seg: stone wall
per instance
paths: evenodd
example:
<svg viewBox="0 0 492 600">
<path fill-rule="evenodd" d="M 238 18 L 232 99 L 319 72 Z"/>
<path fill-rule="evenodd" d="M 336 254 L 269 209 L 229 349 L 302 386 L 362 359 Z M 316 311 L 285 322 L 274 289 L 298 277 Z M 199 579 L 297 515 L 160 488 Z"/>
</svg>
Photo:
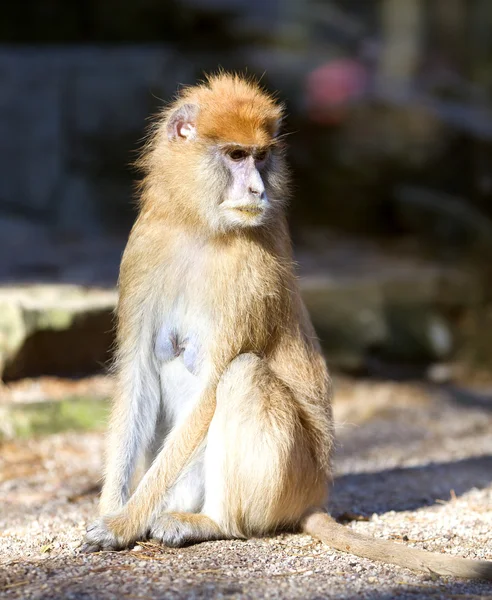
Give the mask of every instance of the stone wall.
<svg viewBox="0 0 492 600">
<path fill-rule="evenodd" d="M 132 203 L 134 172 L 129 166 L 145 130 L 146 118 L 175 93 L 177 83 L 188 83 L 195 78 L 191 65 L 172 49 L 161 46 L 110 47 L 0 48 L 0 244 L 0 278 L 5 279 L 23 272 L 42 276 L 58 258 L 62 241 L 107 239 L 126 234 L 134 217 Z"/>
</svg>

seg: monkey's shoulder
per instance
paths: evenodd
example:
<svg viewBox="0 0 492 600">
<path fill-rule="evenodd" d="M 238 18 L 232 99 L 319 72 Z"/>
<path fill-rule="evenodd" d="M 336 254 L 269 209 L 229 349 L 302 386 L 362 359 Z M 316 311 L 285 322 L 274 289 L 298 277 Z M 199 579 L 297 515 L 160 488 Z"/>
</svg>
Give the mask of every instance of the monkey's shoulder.
<svg viewBox="0 0 492 600">
<path fill-rule="evenodd" d="M 180 243 L 179 236 L 170 228 L 163 225 L 159 228 L 146 223 L 135 225 L 130 235 L 121 259 L 119 275 L 120 288 L 129 287 L 134 288 L 138 286 L 146 290 L 158 288 L 158 283 L 177 270 L 183 274 L 183 268 L 188 259 L 190 253 L 187 249 L 185 244 Z"/>
<path fill-rule="evenodd" d="M 158 258 L 171 252 L 177 243 L 177 236 L 170 227 L 166 226 L 165 222 L 160 222 L 158 226 L 154 223 L 137 220 L 129 236 L 122 258 L 122 265 L 131 261 L 154 264 Z"/>
</svg>

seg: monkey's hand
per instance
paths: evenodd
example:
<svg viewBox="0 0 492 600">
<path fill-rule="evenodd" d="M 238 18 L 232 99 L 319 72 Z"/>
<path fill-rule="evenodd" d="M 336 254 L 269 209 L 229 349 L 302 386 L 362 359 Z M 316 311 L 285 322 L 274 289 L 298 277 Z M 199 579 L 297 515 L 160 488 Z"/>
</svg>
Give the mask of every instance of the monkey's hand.
<svg viewBox="0 0 492 600">
<path fill-rule="evenodd" d="M 80 550 L 82 552 L 87 553 L 112 550 L 120 550 L 130 545 L 126 543 L 113 532 L 110 526 L 110 517 L 101 517 L 88 526 L 84 540 Z"/>
</svg>

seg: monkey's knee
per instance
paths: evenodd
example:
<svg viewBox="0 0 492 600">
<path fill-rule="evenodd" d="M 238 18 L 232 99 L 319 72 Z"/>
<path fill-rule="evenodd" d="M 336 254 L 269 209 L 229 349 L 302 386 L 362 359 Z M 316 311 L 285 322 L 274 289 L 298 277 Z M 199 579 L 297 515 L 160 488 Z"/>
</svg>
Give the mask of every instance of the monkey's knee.
<svg viewBox="0 0 492 600">
<path fill-rule="evenodd" d="M 256 371 L 266 365 L 264 359 L 253 353 L 242 353 L 232 360 L 226 368 L 224 372 L 223 376 L 234 376 L 246 374 L 252 375 Z"/>
<path fill-rule="evenodd" d="M 219 381 L 217 389 L 217 402 L 221 403 L 225 400 L 230 400 L 235 398 L 240 399 L 244 393 L 249 392 L 261 380 L 262 375 L 266 374 L 268 368 L 264 360 L 258 356 L 252 353 L 244 353 L 239 355 L 231 361 L 224 371 Z"/>
</svg>

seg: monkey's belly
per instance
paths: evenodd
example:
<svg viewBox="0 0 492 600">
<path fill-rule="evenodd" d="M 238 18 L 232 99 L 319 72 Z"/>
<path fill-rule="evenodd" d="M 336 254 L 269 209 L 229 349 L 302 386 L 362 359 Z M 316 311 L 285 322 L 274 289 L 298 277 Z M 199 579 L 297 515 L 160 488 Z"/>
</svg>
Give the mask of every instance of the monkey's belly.
<svg viewBox="0 0 492 600">
<path fill-rule="evenodd" d="M 177 359 L 181 359 L 184 365 L 189 372 L 194 375 L 198 375 L 201 356 L 197 336 L 192 335 L 184 336 L 177 333 L 176 329 L 168 325 L 164 325 L 160 330 L 157 336 L 154 349 L 157 360 L 163 364 Z"/>
<path fill-rule="evenodd" d="M 163 412 L 170 428 L 174 427 L 186 417 L 201 396 L 206 384 L 206 365 L 196 357 L 198 353 L 195 346 L 189 346 L 184 350 L 176 354 L 172 353 L 168 354 L 165 359 L 159 357 L 161 361 L 159 369 L 160 373 L 161 399 Z"/>
<path fill-rule="evenodd" d="M 172 429 L 184 421 L 198 401 L 205 386 L 204 378 L 192 374 L 185 365 L 181 356 L 163 363 L 160 368 L 161 396 L 164 417 L 167 423 L 167 428 Z M 204 467 L 203 450 L 193 458 L 193 462 L 188 467 L 184 476 L 180 478 L 166 497 L 164 505 L 166 511 L 185 512 L 199 512 L 202 508 L 204 497 Z"/>
</svg>

